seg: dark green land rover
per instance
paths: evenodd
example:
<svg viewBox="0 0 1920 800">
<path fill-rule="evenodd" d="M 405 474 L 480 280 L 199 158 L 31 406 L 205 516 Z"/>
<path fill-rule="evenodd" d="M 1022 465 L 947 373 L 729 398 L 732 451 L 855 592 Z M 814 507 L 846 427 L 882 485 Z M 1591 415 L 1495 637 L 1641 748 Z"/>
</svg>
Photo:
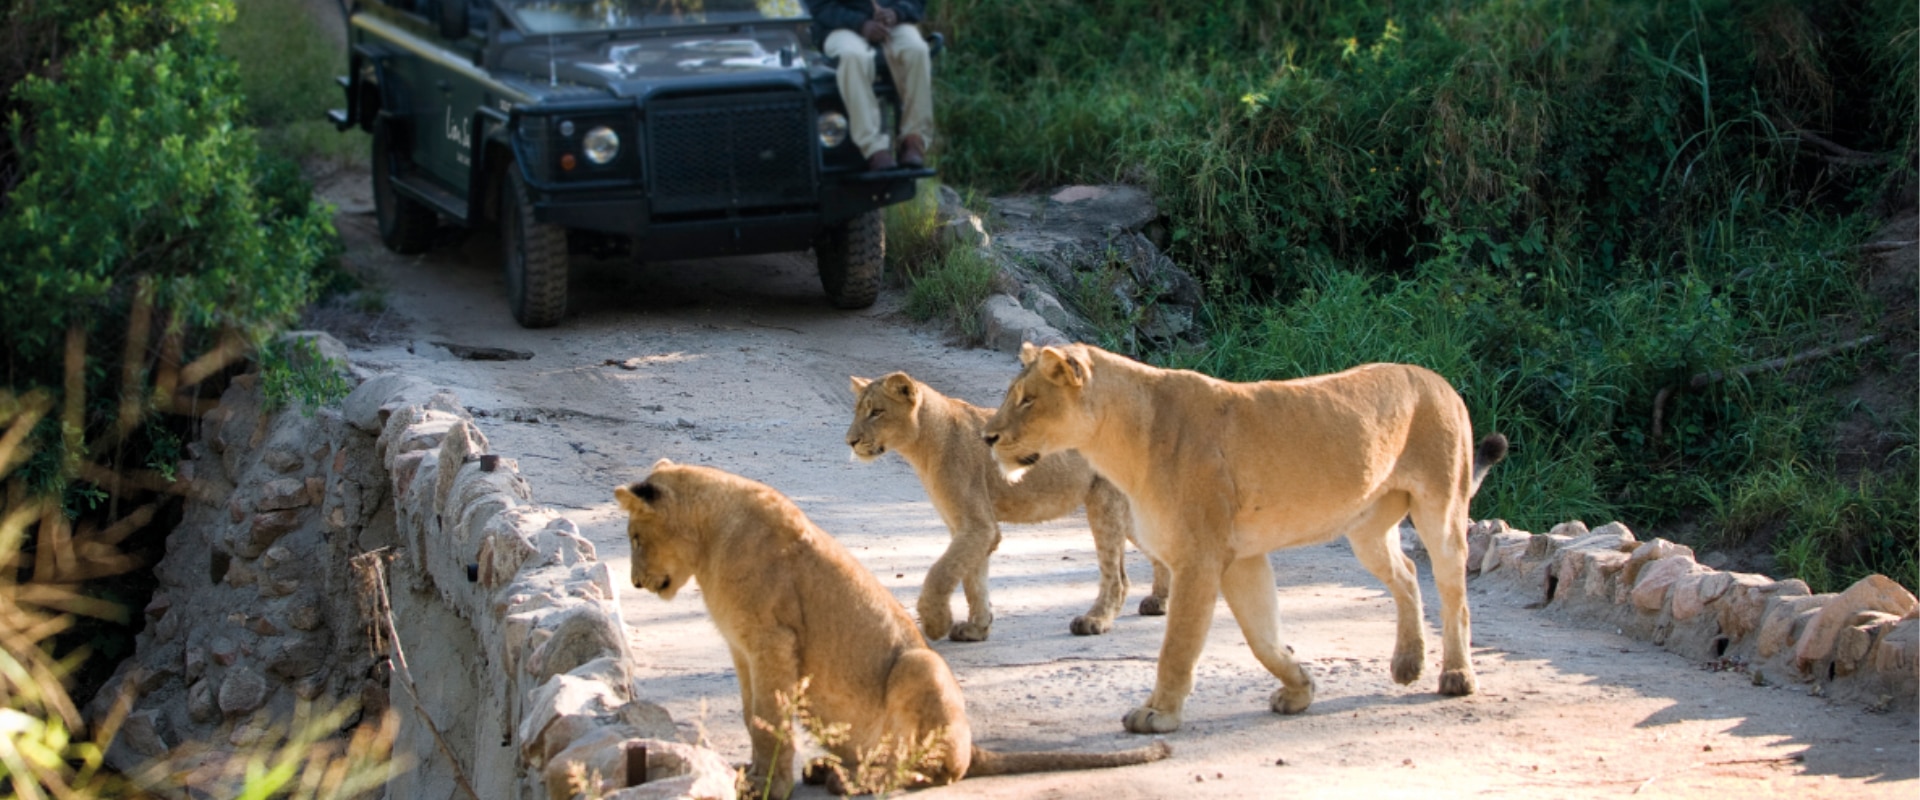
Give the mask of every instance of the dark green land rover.
<svg viewBox="0 0 1920 800">
<path fill-rule="evenodd" d="M 427 250 L 441 218 L 466 227 L 498 223 L 509 305 L 515 319 L 525 327 L 551 326 L 567 312 L 568 249 L 656 260 L 813 249 L 827 297 L 839 308 L 866 308 L 877 298 L 884 251 L 883 206 L 912 199 L 917 179 L 934 174 L 927 168 L 871 172 L 850 139 L 833 68 L 813 46 L 801 0 L 359 0 L 349 13 L 351 71 L 342 79 L 347 107 L 328 114 L 342 130 L 356 126 L 372 133 L 372 178 L 379 229 L 385 245 L 402 254 Z M 883 75 L 877 88 L 890 121 L 899 118 L 891 86 Z"/>
</svg>

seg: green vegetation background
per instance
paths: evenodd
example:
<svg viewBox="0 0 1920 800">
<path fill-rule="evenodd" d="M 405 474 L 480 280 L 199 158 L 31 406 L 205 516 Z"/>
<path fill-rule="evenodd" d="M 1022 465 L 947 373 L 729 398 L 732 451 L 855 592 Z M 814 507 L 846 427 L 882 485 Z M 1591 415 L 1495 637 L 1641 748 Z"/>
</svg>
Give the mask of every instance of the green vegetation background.
<svg viewBox="0 0 1920 800">
<path fill-rule="evenodd" d="M 1886 199 L 1911 190 L 1915 163 L 1916 5 L 1908 0 L 1449 0 L 943 1 L 931 4 L 933 22 L 954 44 L 937 69 L 943 179 L 985 192 L 1111 178 L 1149 184 L 1173 226 L 1169 253 L 1207 281 L 1210 298 L 1205 346 L 1140 356 L 1237 380 L 1297 377 L 1379 360 L 1419 362 L 1449 376 L 1469 401 L 1479 430 L 1506 432 L 1515 448 L 1476 500 L 1474 514 L 1541 531 L 1564 519 L 1617 520 L 1702 547 L 1769 550 L 1783 573 L 1830 591 L 1872 571 L 1918 586 L 1914 390 L 1892 409 L 1850 404 L 1844 388 L 1864 373 L 1895 373 L 1913 339 L 1852 349 L 1787 372 L 1756 373 L 1655 400 L 1693 376 L 1847 341 L 1874 330 L 1886 307 L 1868 292 L 1853 247 L 1871 235 Z M 1870 411 L 1884 440 L 1865 456 L 1836 453 L 1834 425 Z M 1884 158 L 1824 159 L 1797 130 Z"/>
</svg>

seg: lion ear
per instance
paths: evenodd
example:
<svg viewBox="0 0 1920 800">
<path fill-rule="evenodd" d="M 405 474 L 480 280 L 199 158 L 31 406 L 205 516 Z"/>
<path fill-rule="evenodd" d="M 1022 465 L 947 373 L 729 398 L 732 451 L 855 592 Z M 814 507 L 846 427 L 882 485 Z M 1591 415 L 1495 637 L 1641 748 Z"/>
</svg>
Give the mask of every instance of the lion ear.
<svg viewBox="0 0 1920 800">
<path fill-rule="evenodd" d="M 1090 368 L 1082 356 L 1068 352 L 1060 348 L 1050 346 L 1041 350 L 1037 358 L 1039 373 L 1049 381 L 1059 385 L 1077 387 L 1084 385 Z"/>
<path fill-rule="evenodd" d="M 913 381 L 906 373 L 896 372 L 888 375 L 884 378 L 886 390 L 906 400 L 911 400 L 914 396 L 916 389 Z"/>
<path fill-rule="evenodd" d="M 615 487 L 614 493 L 615 499 L 622 508 L 630 513 L 640 513 L 648 510 L 648 505 L 658 499 L 658 489 L 649 482 L 642 482 Z"/>
<path fill-rule="evenodd" d="M 1027 366 L 1033 363 L 1040 351 L 1032 342 L 1023 342 L 1020 350 L 1019 357 L 1022 366 Z"/>
<path fill-rule="evenodd" d="M 870 379 L 857 376 L 850 376 L 850 383 L 852 391 L 857 395 L 864 391 L 867 386 L 871 383 Z"/>
</svg>

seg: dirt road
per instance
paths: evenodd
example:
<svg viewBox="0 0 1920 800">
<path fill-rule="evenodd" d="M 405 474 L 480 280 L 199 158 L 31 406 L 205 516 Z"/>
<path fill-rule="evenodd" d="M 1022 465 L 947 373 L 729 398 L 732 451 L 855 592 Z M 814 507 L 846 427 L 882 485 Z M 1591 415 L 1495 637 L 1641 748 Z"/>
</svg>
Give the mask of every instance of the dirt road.
<svg viewBox="0 0 1920 800">
<path fill-rule="evenodd" d="M 996 403 L 1016 363 L 1006 354 L 954 348 L 939 336 L 907 325 L 889 294 L 872 310 L 847 314 L 827 307 L 807 256 L 638 266 L 576 259 L 573 314 L 554 330 L 522 331 L 507 317 L 489 235 L 418 258 L 394 257 L 377 246 L 363 176 L 349 176 L 326 195 L 339 205 L 350 260 L 379 274 L 391 306 L 384 315 L 334 321 L 362 365 L 411 373 L 455 390 L 501 453 L 517 459 L 538 500 L 565 512 L 624 576 L 627 552 L 610 487 L 641 477 L 658 457 L 713 465 L 765 481 L 785 492 L 879 576 L 908 607 L 948 536 L 909 468 L 894 456 L 866 466 L 850 460 L 842 438 L 851 409 L 846 377 L 902 369 L 974 403 Z M 1122 770 L 969 780 L 914 797 L 1040 797 L 1597 796 L 1920 797 L 1920 723 L 1906 713 L 1875 714 L 1807 695 L 1803 687 L 1756 688 L 1745 673 L 1713 671 L 1614 633 L 1570 626 L 1522 608 L 1528 600 L 1477 583 L 1471 595 L 1480 694 L 1453 700 L 1434 695 L 1439 660 L 1434 589 L 1424 581 L 1430 627 L 1427 675 L 1410 687 L 1388 679 L 1393 621 L 1392 601 L 1340 543 L 1274 554 L 1285 634 L 1319 682 L 1317 700 L 1306 714 L 1283 718 L 1265 710 L 1274 680 L 1255 662 L 1222 604 L 1170 760 Z M 987 643 L 936 643 L 961 680 L 977 737 L 992 748 L 1117 748 L 1141 743 L 1121 730 L 1120 716 L 1148 694 L 1164 620 L 1132 614 L 1149 576 L 1145 561 L 1130 553 L 1134 596 L 1112 635 L 1088 638 L 1070 636 L 1067 622 L 1093 600 L 1097 571 L 1083 517 L 1010 529 L 992 567 L 997 622 Z M 731 761 L 749 756 L 737 692 L 723 642 L 707 621 L 697 588 L 669 604 L 634 590 L 621 600 L 646 697 L 669 708 L 688 738 L 703 737 Z M 463 362 L 433 341 L 530 351 L 529 361 Z"/>
</svg>

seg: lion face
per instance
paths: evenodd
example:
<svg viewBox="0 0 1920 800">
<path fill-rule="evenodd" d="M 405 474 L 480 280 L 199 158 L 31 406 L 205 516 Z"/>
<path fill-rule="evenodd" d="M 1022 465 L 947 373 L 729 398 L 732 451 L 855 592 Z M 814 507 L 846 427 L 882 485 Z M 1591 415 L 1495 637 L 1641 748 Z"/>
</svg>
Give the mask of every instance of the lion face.
<svg viewBox="0 0 1920 800">
<path fill-rule="evenodd" d="M 631 552 L 631 581 L 635 587 L 657 593 L 662 599 L 671 600 L 691 578 L 701 545 L 694 540 L 700 527 L 681 518 L 691 504 L 690 487 L 685 485 L 679 471 L 688 469 L 661 458 L 648 478 L 635 484 L 614 488 L 615 500 L 629 513 L 628 536 Z"/>
<path fill-rule="evenodd" d="M 1023 368 L 1013 380 L 997 412 L 987 421 L 983 434 L 1001 471 L 1011 481 L 1017 481 L 1045 455 L 1078 447 L 1090 434 L 1093 418 L 1084 405 L 1085 391 L 1090 374 L 1090 362 L 1084 353 L 1061 347 L 1035 348 L 1031 343 L 1023 345 L 1021 356 Z"/>
<path fill-rule="evenodd" d="M 863 461 L 872 461 L 899 443 L 913 441 L 918 435 L 917 412 L 921 398 L 916 383 L 904 372 L 894 372 L 876 380 L 851 376 L 851 385 L 856 399 L 852 421 L 846 433 L 846 441 L 854 456 Z"/>
</svg>

